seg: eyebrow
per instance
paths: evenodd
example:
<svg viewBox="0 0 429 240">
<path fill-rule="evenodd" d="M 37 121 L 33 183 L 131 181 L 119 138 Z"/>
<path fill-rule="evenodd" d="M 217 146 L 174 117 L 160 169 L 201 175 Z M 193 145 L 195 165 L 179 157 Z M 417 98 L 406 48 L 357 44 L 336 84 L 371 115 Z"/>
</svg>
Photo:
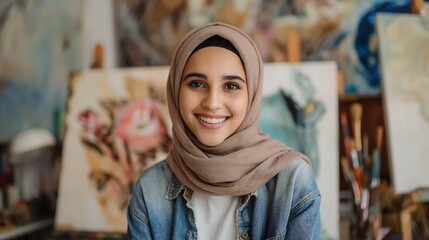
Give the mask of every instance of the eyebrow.
<svg viewBox="0 0 429 240">
<path fill-rule="evenodd" d="M 207 76 L 205 74 L 192 72 L 188 74 L 182 79 L 184 80 L 191 77 L 195 77 L 200 78 L 207 79 Z"/>
<path fill-rule="evenodd" d="M 243 83 L 247 83 L 246 82 L 244 79 L 237 75 L 224 75 L 222 78 L 222 79 L 227 80 L 239 80 L 243 82 Z"/>
<path fill-rule="evenodd" d="M 195 77 L 200 78 L 207 79 L 207 75 L 201 73 L 191 72 L 192 73 L 188 73 L 183 79 L 184 80 L 191 77 Z M 239 80 L 243 82 L 244 83 L 246 83 L 246 81 L 241 77 L 237 75 L 223 75 L 222 78 L 224 80 Z"/>
</svg>

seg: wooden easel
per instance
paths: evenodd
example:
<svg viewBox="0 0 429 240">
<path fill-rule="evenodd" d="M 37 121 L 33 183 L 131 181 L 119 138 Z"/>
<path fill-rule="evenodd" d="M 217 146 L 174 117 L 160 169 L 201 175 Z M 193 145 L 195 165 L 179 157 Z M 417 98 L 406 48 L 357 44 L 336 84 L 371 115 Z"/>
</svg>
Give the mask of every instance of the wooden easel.
<svg viewBox="0 0 429 240">
<path fill-rule="evenodd" d="M 425 4 L 424 0 L 412 0 L 411 3 L 411 10 L 413 14 L 416 14 L 425 15 Z"/>
<path fill-rule="evenodd" d="M 411 193 L 404 196 L 403 202 L 403 206 L 399 213 L 399 218 L 401 230 L 402 240 L 412 240 L 413 236 L 412 231 L 413 233 L 412 225 L 413 227 L 413 219 L 416 215 L 420 216 L 422 233 L 425 237 L 429 236 L 429 223 L 427 217 L 423 211 L 421 195 L 421 191 L 416 191 Z"/>
<path fill-rule="evenodd" d="M 301 49 L 300 36 L 298 31 L 296 27 L 289 27 L 287 31 L 287 42 L 286 40 L 287 48 L 287 62 L 300 62 L 301 60 Z"/>
<path fill-rule="evenodd" d="M 407 206 L 402 209 L 399 214 L 399 220 L 400 222 L 402 239 L 405 240 L 412 240 L 412 216 L 413 212 L 417 209 L 417 207 L 415 203 L 412 204 Z"/>
<path fill-rule="evenodd" d="M 104 48 L 101 43 L 97 43 L 95 47 L 94 46 L 93 59 L 90 65 L 90 68 L 93 69 L 103 68 L 104 66 Z"/>
</svg>

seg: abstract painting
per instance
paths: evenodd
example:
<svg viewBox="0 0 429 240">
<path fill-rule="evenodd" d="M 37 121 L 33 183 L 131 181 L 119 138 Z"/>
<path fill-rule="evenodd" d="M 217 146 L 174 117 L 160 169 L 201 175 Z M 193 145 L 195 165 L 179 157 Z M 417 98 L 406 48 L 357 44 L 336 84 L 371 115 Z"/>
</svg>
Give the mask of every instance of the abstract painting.
<svg viewBox="0 0 429 240">
<path fill-rule="evenodd" d="M 380 50 L 383 81 L 382 88 L 388 139 L 388 151 L 391 169 L 391 178 L 395 192 L 399 194 L 408 193 L 423 188 L 429 188 L 429 164 L 427 151 L 429 147 L 428 137 L 429 132 L 429 18 L 417 15 L 403 14 L 378 14 L 377 19 L 377 26 L 380 43 Z M 406 28 L 406 34 L 403 33 Z"/>
<path fill-rule="evenodd" d="M 171 125 L 166 106 L 165 84 L 168 76 L 168 67 L 152 67 L 150 68 L 133 68 L 121 70 L 99 71 L 89 71 L 75 74 L 71 77 L 69 85 L 70 91 L 65 119 L 65 135 L 63 145 L 62 164 L 55 226 L 57 231 L 115 232 L 126 233 L 126 210 L 133 186 L 142 171 L 166 157 L 172 141 L 170 131 Z"/>
<path fill-rule="evenodd" d="M 272 137 L 282 142 L 296 150 L 304 153 L 312 160 L 312 165 L 322 197 L 321 210 L 321 240 L 339 239 L 339 178 L 338 161 L 339 157 L 338 140 L 338 105 L 337 82 L 337 65 L 333 62 L 309 62 L 300 64 L 272 63 L 265 64 L 265 69 L 260 125 L 261 129 Z"/>
<path fill-rule="evenodd" d="M 82 42 L 83 2 L 67 0 L 40 0 L 36 1 L 28 0 L 12 1 L 8 0 L 0 2 L 0 138 L 0 142 L 10 140 L 20 132 L 32 128 L 45 128 L 59 137 L 57 125 L 64 107 L 67 94 L 67 84 L 70 72 L 82 69 Z"/>
<path fill-rule="evenodd" d="M 300 0 L 263 1 L 257 0 L 232 0 L 228 1 L 222 0 L 203 1 L 199 0 L 150 1 L 140 0 L 132 1 L 122 0 L 115 0 L 115 17 L 118 48 L 120 52 L 118 62 L 122 66 L 166 65 L 170 63 L 171 56 L 180 39 L 192 28 L 208 22 L 217 21 L 225 22 L 241 28 L 254 39 L 261 53 L 264 62 L 287 62 L 288 48 L 288 37 L 296 31 L 299 37 L 301 59 L 307 61 L 336 61 L 339 69 L 344 73 L 345 86 L 344 91 L 348 93 L 355 93 L 365 95 L 379 93 L 380 89 L 378 57 L 378 46 L 375 32 L 374 19 L 377 12 L 399 12 L 406 13 L 411 11 L 411 0 L 363 0 L 359 1 L 349 0 L 334 0 L 330 1 L 308 0 L 304 1 Z"/>
</svg>

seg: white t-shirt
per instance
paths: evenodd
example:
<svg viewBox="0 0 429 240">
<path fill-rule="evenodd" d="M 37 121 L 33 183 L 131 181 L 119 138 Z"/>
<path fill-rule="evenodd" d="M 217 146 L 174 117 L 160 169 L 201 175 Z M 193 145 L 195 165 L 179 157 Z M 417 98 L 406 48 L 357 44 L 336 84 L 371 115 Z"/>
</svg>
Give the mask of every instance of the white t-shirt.
<svg viewBox="0 0 429 240">
<path fill-rule="evenodd" d="M 199 240 L 226 239 L 224 240 L 232 239 L 236 239 L 236 211 L 239 205 L 239 197 L 235 196 L 211 196 L 196 192 L 193 192 L 192 200 L 194 207 L 195 220 Z"/>
</svg>

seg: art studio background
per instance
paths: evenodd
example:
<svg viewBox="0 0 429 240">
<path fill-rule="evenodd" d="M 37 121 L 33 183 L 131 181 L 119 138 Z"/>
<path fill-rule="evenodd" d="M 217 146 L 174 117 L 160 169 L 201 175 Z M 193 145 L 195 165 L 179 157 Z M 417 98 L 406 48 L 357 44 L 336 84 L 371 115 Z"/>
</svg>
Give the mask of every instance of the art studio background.
<svg viewBox="0 0 429 240">
<path fill-rule="evenodd" d="M 134 180 L 144 169 L 164 158 L 171 143 L 170 122 L 166 109 L 164 87 L 171 55 L 179 40 L 193 27 L 212 21 L 223 21 L 243 29 L 256 41 L 266 66 L 260 128 L 273 137 L 308 155 L 312 161 L 323 198 L 321 210 L 321 239 L 429 239 L 427 196 L 429 164 L 427 136 L 429 132 L 429 24 L 428 1 L 394 0 L 328 0 L 324 1 L 200 0 L 141 1 L 111 0 L 5 0 L 0 3 L 0 208 L 0 239 L 125 239 L 126 227 L 125 209 Z"/>
</svg>

